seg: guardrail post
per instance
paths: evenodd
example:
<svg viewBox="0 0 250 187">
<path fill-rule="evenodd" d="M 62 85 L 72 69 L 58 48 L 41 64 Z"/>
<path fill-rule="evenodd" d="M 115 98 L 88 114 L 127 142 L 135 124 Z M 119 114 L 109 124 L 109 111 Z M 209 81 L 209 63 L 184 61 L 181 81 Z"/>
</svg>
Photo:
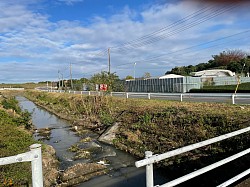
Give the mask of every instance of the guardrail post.
<svg viewBox="0 0 250 187">
<path fill-rule="evenodd" d="M 126 98 L 128 99 L 129 98 L 129 94 L 127 92 L 126 94 Z"/>
<path fill-rule="evenodd" d="M 43 181 L 42 164 L 42 157 L 41 148 L 41 144 L 34 144 L 30 146 L 30 150 L 32 153 L 33 160 L 31 161 L 32 173 L 32 186 L 35 187 L 43 187 Z"/>
<path fill-rule="evenodd" d="M 232 104 L 235 104 L 235 94 L 232 94 Z"/>
<path fill-rule="evenodd" d="M 110 92 L 110 96 L 112 96 L 112 92 Z"/>
<path fill-rule="evenodd" d="M 180 99 L 182 103 L 183 100 L 183 94 L 180 94 Z"/>
<path fill-rule="evenodd" d="M 153 163 L 151 164 L 146 165 L 146 187 L 152 187 L 154 186 L 153 173 Z M 149 158 L 154 154 L 150 151 L 146 151 L 145 154 L 145 158 Z"/>
<path fill-rule="evenodd" d="M 148 95 L 148 99 L 150 100 L 151 97 L 149 96 L 151 96 L 149 92 Z"/>
<path fill-rule="evenodd" d="M 91 94 L 90 90 L 88 93 L 89 97 Z"/>
<path fill-rule="evenodd" d="M 74 91 L 74 94 L 76 94 L 76 91 Z"/>
</svg>

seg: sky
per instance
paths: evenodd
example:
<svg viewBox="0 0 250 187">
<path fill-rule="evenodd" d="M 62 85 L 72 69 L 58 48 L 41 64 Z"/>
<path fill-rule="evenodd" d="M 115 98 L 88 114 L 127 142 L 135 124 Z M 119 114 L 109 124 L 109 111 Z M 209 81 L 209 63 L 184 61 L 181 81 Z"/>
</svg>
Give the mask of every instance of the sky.
<svg viewBox="0 0 250 187">
<path fill-rule="evenodd" d="M 241 50 L 250 53 L 249 41 L 250 35 L 250 4 L 245 1 L 235 1 L 177 0 L 0 0 L 0 83 L 16 83 L 50 81 L 56 81 L 60 78 L 70 79 L 70 63 L 73 78 L 76 79 L 84 77 L 88 78 L 102 71 L 108 71 L 108 48 L 110 52 L 110 65 L 111 73 L 115 73 L 122 79 L 129 75 L 136 77 L 142 77 L 147 71 L 154 77 L 162 76 L 166 72 L 177 66 L 194 65 L 208 61 L 215 55 L 227 50 Z"/>
</svg>

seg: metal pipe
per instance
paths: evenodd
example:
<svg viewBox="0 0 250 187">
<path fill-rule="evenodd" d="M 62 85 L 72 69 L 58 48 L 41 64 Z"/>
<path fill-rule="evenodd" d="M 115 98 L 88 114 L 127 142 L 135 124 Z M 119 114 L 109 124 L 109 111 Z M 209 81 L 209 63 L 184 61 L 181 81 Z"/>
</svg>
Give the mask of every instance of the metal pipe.
<svg viewBox="0 0 250 187">
<path fill-rule="evenodd" d="M 169 182 L 162 185 L 159 187 L 169 187 L 174 186 L 186 181 L 202 174 L 218 167 L 232 161 L 249 153 L 250 153 L 250 148 L 227 158 L 210 165 L 196 171 L 188 174 L 186 175 Z"/>
<path fill-rule="evenodd" d="M 142 160 L 135 162 L 136 167 L 140 167 L 144 166 L 148 164 L 154 163 L 162 160 L 168 158 L 184 153 L 201 147 L 212 144 L 231 137 L 244 133 L 250 131 L 250 127 L 249 127 L 229 133 L 223 135 L 207 140 L 197 143 L 187 146 L 165 153 L 158 155 L 154 155 L 147 159 Z"/>
<path fill-rule="evenodd" d="M 232 104 L 235 104 L 235 94 L 232 94 Z"/>
<path fill-rule="evenodd" d="M 42 157 L 41 148 L 41 144 L 34 144 L 30 146 L 30 152 L 32 153 L 33 159 L 31 162 L 32 172 L 32 186 L 35 187 L 43 187 L 43 180 L 42 163 Z"/>
<path fill-rule="evenodd" d="M 149 164 L 147 165 L 146 166 L 146 187 L 152 187 L 154 186 L 153 171 L 153 164 Z M 151 151 L 146 151 L 145 153 L 145 157 L 146 159 L 150 158 L 153 154 Z"/>
<path fill-rule="evenodd" d="M 218 187 L 225 187 L 230 185 L 242 178 L 248 175 L 249 173 L 250 175 L 250 169 L 249 169 L 245 171 L 232 178 L 225 182 L 217 186 Z"/>
</svg>

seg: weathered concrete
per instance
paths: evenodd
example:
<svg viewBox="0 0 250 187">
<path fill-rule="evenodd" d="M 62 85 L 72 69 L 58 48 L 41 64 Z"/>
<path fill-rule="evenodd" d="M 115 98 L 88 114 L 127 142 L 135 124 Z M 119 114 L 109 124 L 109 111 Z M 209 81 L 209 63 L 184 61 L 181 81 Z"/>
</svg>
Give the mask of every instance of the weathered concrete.
<svg viewBox="0 0 250 187">
<path fill-rule="evenodd" d="M 92 163 L 79 163 L 65 170 L 61 175 L 61 184 L 57 185 L 59 187 L 63 187 L 75 185 L 88 180 L 95 176 L 101 175 L 106 173 L 106 166 L 100 164 Z"/>
<path fill-rule="evenodd" d="M 113 144 L 113 140 L 114 140 L 119 127 L 119 123 L 115 123 L 114 125 L 110 127 L 100 136 L 98 140 L 109 144 Z"/>
</svg>

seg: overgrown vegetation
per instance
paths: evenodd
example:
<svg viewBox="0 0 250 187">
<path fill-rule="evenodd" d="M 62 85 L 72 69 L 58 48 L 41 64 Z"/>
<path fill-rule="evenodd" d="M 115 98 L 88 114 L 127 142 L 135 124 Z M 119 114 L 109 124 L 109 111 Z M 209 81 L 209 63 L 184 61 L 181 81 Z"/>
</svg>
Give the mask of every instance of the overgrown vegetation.
<svg viewBox="0 0 250 187">
<path fill-rule="evenodd" d="M 120 149 L 128 152 L 143 159 L 145 151 L 152 150 L 154 154 L 166 152 L 177 148 L 214 137 L 249 126 L 249 120 L 250 106 L 241 107 L 229 104 L 205 103 L 191 103 L 167 101 L 135 99 L 128 99 L 109 97 L 76 95 L 40 92 L 25 92 L 30 99 L 65 118 L 71 119 L 75 122 L 80 121 L 80 123 L 75 123 L 78 127 L 79 132 L 82 126 L 100 132 L 115 123 L 119 123 L 119 128 L 116 134 L 116 138 L 113 142 L 116 147 Z M 250 142 L 249 136 L 239 136 L 214 145 L 205 147 L 201 149 L 185 154 L 180 157 L 174 157 L 158 164 L 162 166 L 166 166 L 170 169 L 169 173 L 176 174 L 185 173 L 201 167 L 247 147 Z M 174 172 L 176 168 L 182 168 L 181 172 Z"/>
<path fill-rule="evenodd" d="M 31 114 L 27 111 L 22 111 L 19 105 L 18 106 L 18 101 L 13 97 L 7 97 L 9 98 L 2 99 L 1 103 L 2 107 L 10 112 L 12 112 L 14 116 L 14 118 L 12 118 L 13 122 L 18 126 L 23 126 L 27 129 L 30 129 L 32 125 L 31 122 Z M 15 115 L 16 114 L 18 115 Z"/>
<path fill-rule="evenodd" d="M 0 97 L 0 140 L 0 157 L 4 157 L 11 156 L 28 151 L 29 151 L 29 146 L 36 142 L 33 139 L 31 134 L 26 131 L 25 128 L 30 128 L 31 125 L 30 120 L 30 114 L 27 112 L 22 112 L 19 106 L 17 101 L 12 97 L 10 98 L 6 98 Z M 0 166 L 0 186 L 17 186 L 26 185 L 31 183 L 31 167 L 30 163 L 19 163 L 13 164 L 8 165 Z"/>
<path fill-rule="evenodd" d="M 221 86 L 204 86 L 203 88 L 199 89 L 192 89 L 188 92 L 195 93 L 234 93 L 236 88 L 236 85 L 225 85 Z M 250 93 L 250 83 L 242 83 L 240 84 L 239 85 L 239 86 L 237 90 L 237 93 Z"/>
<path fill-rule="evenodd" d="M 20 84 L 22 83 L 18 84 L 3 84 L 5 83 L 0 84 L 0 88 L 20 88 L 29 89 L 33 89 L 37 87 L 43 87 L 47 86 L 47 83 L 46 82 L 42 82 L 40 83 L 24 83 Z M 50 86 L 50 83 L 49 84 Z"/>
</svg>

